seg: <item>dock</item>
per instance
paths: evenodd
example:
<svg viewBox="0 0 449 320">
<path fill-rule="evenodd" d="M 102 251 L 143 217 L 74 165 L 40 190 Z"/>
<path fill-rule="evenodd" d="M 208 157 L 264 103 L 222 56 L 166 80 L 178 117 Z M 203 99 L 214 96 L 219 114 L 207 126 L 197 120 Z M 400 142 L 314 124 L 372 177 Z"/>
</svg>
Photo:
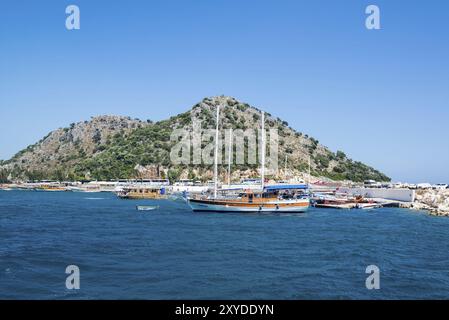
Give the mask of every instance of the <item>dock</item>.
<svg viewBox="0 0 449 320">
<path fill-rule="evenodd" d="M 411 208 L 413 203 L 413 202 L 404 201 L 394 200 L 379 198 L 371 198 L 370 200 L 377 202 L 383 206 L 381 207 L 387 207 L 406 208 Z"/>
<path fill-rule="evenodd" d="M 356 205 L 355 203 L 350 203 L 348 204 L 315 204 L 314 206 L 317 208 L 337 209 L 353 209 L 357 206 Z"/>
</svg>

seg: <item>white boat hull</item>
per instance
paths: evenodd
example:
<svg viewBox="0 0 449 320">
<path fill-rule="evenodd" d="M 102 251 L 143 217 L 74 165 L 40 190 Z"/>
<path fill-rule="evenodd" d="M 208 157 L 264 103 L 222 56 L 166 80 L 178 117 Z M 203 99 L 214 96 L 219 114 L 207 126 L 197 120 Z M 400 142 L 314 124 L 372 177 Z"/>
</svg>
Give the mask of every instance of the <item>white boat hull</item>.
<svg viewBox="0 0 449 320">
<path fill-rule="evenodd" d="M 302 202 L 295 201 L 289 202 L 284 201 L 276 203 L 277 202 L 271 202 L 267 204 L 260 204 L 262 205 L 254 204 L 250 206 L 246 204 L 240 206 L 236 205 L 216 204 L 210 203 L 198 202 L 194 200 L 188 200 L 189 205 L 193 211 L 198 212 L 202 211 L 205 212 L 282 212 L 286 213 L 291 212 L 304 212 L 308 210 L 309 206 L 309 201 L 305 200 Z"/>
</svg>

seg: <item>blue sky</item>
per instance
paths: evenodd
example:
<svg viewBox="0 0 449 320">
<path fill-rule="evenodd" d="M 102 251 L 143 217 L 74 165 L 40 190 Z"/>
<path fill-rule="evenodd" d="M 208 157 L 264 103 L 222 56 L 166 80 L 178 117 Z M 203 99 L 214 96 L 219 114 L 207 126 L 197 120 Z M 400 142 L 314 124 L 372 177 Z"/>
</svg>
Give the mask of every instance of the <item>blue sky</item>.
<svg viewBox="0 0 449 320">
<path fill-rule="evenodd" d="M 145 119 L 160 120 L 186 110 L 206 96 L 225 94 L 256 106 L 288 121 L 293 128 L 313 136 L 333 150 L 343 150 L 351 157 L 376 167 L 398 181 L 412 181 L 449 182 L 449 1 L 357 1 L 353 0 L 327 1 L 200 0 L 158 1 L 31 1 L 3 0 L 0 13 L 0 159 L 6 159 L 24 147 L 35 142 L 54 129 L 101 114 L 118 114 Z M 366 30 L 365 25 L 365 7 L 370 4 L 379 5 L 381 12 L 381 30 Z M 81 30 L 65 30 L 65 7 L 70 4 L 78 5 L 81 12 Z"/>
</svg>

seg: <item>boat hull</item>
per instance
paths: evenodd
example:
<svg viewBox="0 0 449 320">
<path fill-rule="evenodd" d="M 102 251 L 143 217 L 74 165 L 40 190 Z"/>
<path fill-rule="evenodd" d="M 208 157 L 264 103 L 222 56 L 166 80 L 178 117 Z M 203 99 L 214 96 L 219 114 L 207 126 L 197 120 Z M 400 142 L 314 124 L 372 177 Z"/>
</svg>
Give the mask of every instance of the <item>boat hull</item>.
<svg viewBox="0 0 449 320">
<path fill-rule="evenodd" d="M 216 201 L 204 200 L 199 200 L 189 199 L 188 203 L 193 211 L 198 212 L 202 211 L 207 212 L 304 212 L 308 210 L 309 206 L 309 200 L 299 201 L 290 201 L 292 202 L 285 201 L 281 202 L 259 203 L 253 203 L 223 202 L 221 203 Z"/>
</svg>

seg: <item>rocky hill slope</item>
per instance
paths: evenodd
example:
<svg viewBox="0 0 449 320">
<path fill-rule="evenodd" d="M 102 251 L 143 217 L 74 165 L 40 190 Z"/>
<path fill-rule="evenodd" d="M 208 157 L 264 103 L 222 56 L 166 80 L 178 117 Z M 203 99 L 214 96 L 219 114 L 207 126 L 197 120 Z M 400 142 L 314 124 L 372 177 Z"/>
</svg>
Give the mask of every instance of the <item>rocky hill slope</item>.
<svg viewBox="0 0 449 320">
<path fill-rule="evenodd" d="M 170 151 L 175 142 L 169 140 L 172 130 L 180 128 L 192 128 L 192 119 L 200 120 L 203 128 L 215 129 L 215 112 L 217 106 L 221 105 L 220 128 L 251 129 L 257 130 L 260 126 L 260 110 L 230 97 L 221 96 L 204 99 L 188 111 L 166 120 L 153 123 L 123 117 L 109 116 L 96 117 L 89 121 L 73 124 L 66 128 L 54 131 L 37 143 L 21 151 L 11 159 L 0 164 L 0 170 L 11 179 L 54 179 L 61 180 L 86 179 L 109 179 L 147 177 L 157 175 L 174 179 L 180 178 L 209 179 L 212 174 L 212 165 L 174 165 L 170 160 Z M 279 137 L 279 171 L 273 177 L 282 177 L 286 174 L 291 176 L 304 174 L 308 168 L 308 160 L 310 155 L 312 175 L 326 177 L 336 180 L 347 180 L 360 181 L 366 179 L 373 179 L 381 181 L 390 181 L 388 177 L 363 163 L 351 160 L 341 151 L 333 152 L 314 139 L 289 127 L 287 122 L 266 113 L 266 129 L 278 129 Z M 234 178 L 257 176 L 257 165 L 234 165 L 233 170 Z M 288 172 L 284 172 L 284 161 L 286 157 Z M 225 168 L 219 172 L 224 176 Z"/>
<path fill-rule="evenodd" d="M 25 149 L 20 151 L 9 160 L 0 163 L 0 168 L 3 172 L 7 171 L 9 176 L 13 178 L 22 178 L 34 180 L 47 179 L 56 179 L 61 180 L 74 178 L 71 168 L 84 160 L 101 153 L 111 141 L 115 135 L 125 135 L 131 131 L 148 125 L 148 123 L 126 117 L 114 116 L 97 116 L 88 121 L 70 124 L 70 126 L 65 128 L 60 128 L 51 132 L 35 144 L 29 146 Z"/>
</svg>

